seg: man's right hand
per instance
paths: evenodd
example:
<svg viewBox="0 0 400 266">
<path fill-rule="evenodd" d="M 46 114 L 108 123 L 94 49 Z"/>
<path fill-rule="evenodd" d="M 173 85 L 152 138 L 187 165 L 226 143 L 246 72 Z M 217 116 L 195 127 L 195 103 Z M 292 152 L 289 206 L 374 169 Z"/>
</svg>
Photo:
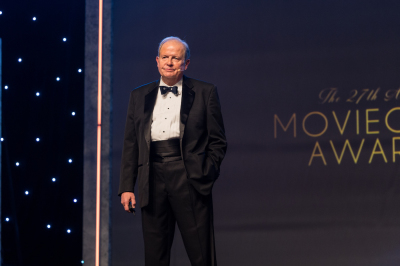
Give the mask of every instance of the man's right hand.
<svg viewBox="0 0 400 266">
<path fill-rule="evenodd" d="M 130 213 L 132 212 L 129 209 L 129 202 L 131 202 L 132 206 L 132 208 L 135 208 L 136 204 L 135 196 L 133 192 L 125 192 L 121 194 L 121 203 L 126 211 Z"/>
</svg>

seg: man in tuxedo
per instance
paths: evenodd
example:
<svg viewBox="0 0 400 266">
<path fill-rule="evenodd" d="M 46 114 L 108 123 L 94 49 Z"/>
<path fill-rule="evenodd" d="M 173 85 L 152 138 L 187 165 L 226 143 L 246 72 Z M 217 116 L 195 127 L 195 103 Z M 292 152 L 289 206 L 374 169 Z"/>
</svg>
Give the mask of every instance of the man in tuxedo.
<svg viewBox="0 0 400 266">
<path fill-rule="evenodd" d="M 137 206 L 134 191 L 136 181 L 138 181 L 138 191 L 142 217 L 142 225 L 145 248 L 145 266 L 160 266 L 169 265 L 171 249 L 176 222 L 181 233 L 188 256 L 192 266 L 203 266 L 216 265 L 214 241 L 212 196 L 211 191 L 220 171 L 220 165 L 225 155 L 227 145 L 219 100 L 216 87 L 212 84 L 186 77 L 184 73 L 190 62 L 190 52 L 187 43 L 176 37 L 168 37 L 161 41 L 156 59 L 161 79 L 134 89 L 130 95 L 125 131 L 121 168 L 119 193 L 122 205 L 127 212 L 133 211 L 128 205 Z"/>
</svg>

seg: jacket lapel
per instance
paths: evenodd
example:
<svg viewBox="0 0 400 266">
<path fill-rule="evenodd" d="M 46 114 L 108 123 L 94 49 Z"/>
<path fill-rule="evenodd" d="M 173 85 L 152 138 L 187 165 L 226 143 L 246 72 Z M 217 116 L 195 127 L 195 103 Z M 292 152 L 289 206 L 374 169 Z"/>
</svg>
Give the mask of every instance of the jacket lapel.
<svg viewBox="0 0 400 266">
<path fill-rule="evenodd" d="M 189 79 L 185 76 L 183 76 L 182 93 L 181 105 L 180 118 L 180 140 L 182 141 L 186 124 L 188 117 L 188 115 L 192 106 L 195 96 L 195 92 L 192 90 L 193 86 Z M 181 146 L 182 148 L 182 144 L 181 142 Z"/>
<path fill-rule="evenodd" d="M 149 149 L 150 149 L 151 135 L 151 125 L 152 115 L 157 96 L 158 92 L 159 83 L 159 79 L 152 88 L 150 88 L 146 96 L 145 95 L 144 114 L 144 119 L 143 117 L 144 125 L 144 132 L 145 138 L 148 148 Z"/>
</svg>

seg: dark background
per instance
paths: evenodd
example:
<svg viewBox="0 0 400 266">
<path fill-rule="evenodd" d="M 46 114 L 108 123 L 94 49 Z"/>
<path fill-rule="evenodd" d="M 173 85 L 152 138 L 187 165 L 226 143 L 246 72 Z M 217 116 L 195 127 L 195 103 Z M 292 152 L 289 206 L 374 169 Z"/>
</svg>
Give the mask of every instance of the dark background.
<svg viewBox="0 0 400 266">
<path fill-rule="evenodd" d="M 135 1 L 122 0 L 114 2 L 113 17 L 113 190 L 116 198 L 113 202 L 112 227 L 112 265 L 143 265 L 143 247 L 140 212 L 134 217 L 124 212 L 117 197 L 119 169 L 123 132 L 129 93 L 133 88 L 159 78 L 155 60 L 158 44 L 163 38 L 171 35 L 186 39 L 193 55 L 186 75 L 218 85 L 228 142 L 228 151 L 221 169 L 221 175 L 214 188 L 215 224 L 218 265 L 316 265 L 400 265 L 399 155 L 394 164 L 392 158 L 392 138 L 399 135 L 388 130 L 384 123 L 386 112 L 399 104 L 400 98 L 384 101 L 385 91 L 399 89 L 400 53 L 400 3 L 396 1 L 224 1 Z M 320 137 L 309 137 L 302 128 L 303 118 L 312 111 L 322 112 L 328 118 L 328 130 Z M 347 138 L 356 152 L 363 138 L 365 142 L 356 165 L 347 149 L 339 166 L 330 144 L 331 139 L 339 154 Z M 381 88 L 376 101 L 345 102 L 352 90 L 366 89 L 373 90 Z M 274 139 L 274 117 L 276 113 L 285 125 L 294 112 L 297 118 L 297 137 L 293 138 L 293 124 L 286 133 L 278 127 L 278 137 Z M 178 233 L 172 252 L 172 265 L 189 265 Z M 322 89 L 337 87 L 341 98 L 339 102 L 322 104 L 318 96 Z M 313 115 L 306 121 L 306 129 L 312 133 L 319 133 L 324 126 L 322 117 Z M 366 134 L 365 111 L 377 107 L 379 111 L 370 113 L 370 118 L 380 122 L 370 124 L 370 130 L 379 130 L 379 134 Z M 316 140 L 324 153 L 327 165 L 318 157 L 308 166 Z M 346 128 L 342 136 L 333 118 L 334 110 L 342 126 L 348 110 L 352 111 Z M 388 162 L 378 153 L 369 164 L 371 152 L 378 137 Z M 400 129 L 400 116 L 395 112 L 390 118 L 390 126 Z M 356 110 L 359 110 L 359 134 L 356 130 Z"/>
<path fill-rule="evenodd" d="M 28 265 L 81 265 L 82 255 L 83 143 L 83 118 L 84 72 L 85 2 L 80 0 L 44 1 L 14 0 L 0 2 L 0 37 L 2 41 L 2 128 L 1 137 L 5 139 L 1 144 L 2 151 L 1 170 L 1 259 L 1 265 Z M 22 58 L 22 62 L 18 62 L 18 58 Z M 68 38 L 65 43 L 62 38 Z M 57 178 L 54 183 L 51 178 Z M 60 76 L 60 81 L 55 80 Z M 67 162 L 72 158 L 72 163 Z"/>
</svg>

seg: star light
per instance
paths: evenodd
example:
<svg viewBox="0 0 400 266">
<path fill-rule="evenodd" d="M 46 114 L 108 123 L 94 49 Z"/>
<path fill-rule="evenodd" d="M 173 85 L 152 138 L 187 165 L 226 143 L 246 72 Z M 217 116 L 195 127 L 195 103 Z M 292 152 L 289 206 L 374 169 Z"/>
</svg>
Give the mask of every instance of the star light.
<svg viewBox="0 0 400 266">
<path fill-rule="evenodd" d="M 5 219 L 6 222 L 9 222 L 10 220 L 7 216 Z"/>
<path fill-rule="evenodd" d="M 73 199 L 73 202 L 76 203 L 77 203 L 77 199 Z"/>
<path fill-rule="evenodd" d="M 48 223 L 47 228 L 50 229 L 51 227 L 50 223 L 49 225 Z"/>
<path fill-rule="evenodd" d="M 71 115 L 74 116 L 77 114 L 74 112 L 72 112 Z"/>
<path fill-rule="evenodd" d="M 69 159 L 68 162 L 71 163 L 72 163 L 72 159 Z"/>
<path fill-rule="evenodd" d="M 4 140 L 4 138 L 0 138 L 1 142 L 5 141 Z"/>
<path fill-rule="evenodd" d="M 20 58 L 19 57 L 18 62 L 22 62 L 22 58 Z"/>
<path fill-rule="evenodd" d="M 25 195 L 29 195 L 29 191 L 25 191 Z"/>
<path fill-rule="evenodd" d="M 71 231 L 70 229 L 67 229 L 67 232 L 68 234 L 72 232 Z"/>
<path fill-rule="evenodd" d="M 56 180 L 56 178 L 52 178 L 52 182 L 55 182 Z"/>
<path fill-rule="evenodd" d="M 0 15 L 2 15 L 2 11 L 0 11 Z"/>
<path fill-rule="evenodd" d="M 59 81 L 60 81 L 60 77 L 57 77 L 56 80 Z"/>
<path fill-rule="evenodd" d="M 16 166 L 19 166 L 21 164 L 18 162 L 16 162 Z"/>
<path fill-rule="evenodd" d="M 64 37 L 63 40 L 65 43 L 67 40 L 67 38 Z"/>
<path fill-rule="evenodd" d="M 40 140 L 40 138 L 36 138 L 36 142 L 39 142 Z"/>
<path fill-rule="evenodd" d="M 84 261 L 82 259 L 81 264 L 84 264 Z"/>
<path fill-rule="evenodd" d="M 6 90 L 9 88 L 8 85 L 5 85 L 4 88 Z"/>
<path fill-rule="evenodd" d="M 36 96 L 40 96 L 40 92 L 36 92 Z"/>
<path fill-rule="evenodd" d="M 33 21 L 37 21 L 35 20 L 38 18 L 34 17 L 32 19 Z"/>
<path fill-rule="evenodd" d="M 78 69 L 78 72 L 81 73 L 82 71 L 82 69 Z"/>
</svg>

